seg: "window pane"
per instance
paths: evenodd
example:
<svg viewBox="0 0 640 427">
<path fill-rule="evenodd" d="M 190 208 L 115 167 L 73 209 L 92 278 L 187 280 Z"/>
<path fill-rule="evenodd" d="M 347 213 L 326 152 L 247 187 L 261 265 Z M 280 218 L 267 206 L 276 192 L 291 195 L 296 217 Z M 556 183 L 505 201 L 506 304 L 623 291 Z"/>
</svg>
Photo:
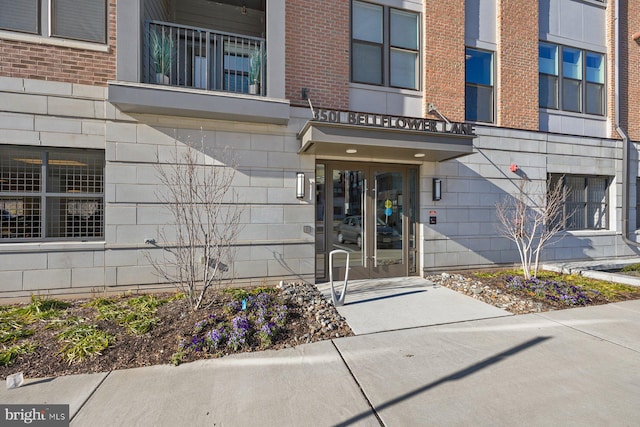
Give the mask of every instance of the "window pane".
<svg viewBox="0 0 640 427">
<path fill-rule="evenodd" d="M 557 46 L 541 43 L 539 45 L 539 69 L 540 73 L 542 73 L 554 75 L 558 75 Z"/>
<path fill-rule="evenodd" d="M 102 156 L 93 151 L 61 152 L 54 152 L 49 153 L 47 165 L 47 192 L 54 193 L 102 193 L 103 189 L 103 173 L 104 167 Z"/>
<path fill-rule="evenodd" d="M 106 43 L 106 0 L 52 0 L 52 35 L 73 39 L 102 43 Z"/>
<path fill-rule="evenodd" d="M 565 47 L 563 49 L 563 76 L 569 78 L 580 80 L 582 79 L 582 54 L 581 50 Z"/>
<path fill-rule="evenodd" d="M 567 202 L 566 206 L 569 213 L 573 212 L 573 214 L 567 221 L 567 229 L 586 229 L 585 215 L 586 217 L 586 207 L 584 203 L 579 204 Z"/>
<path fill-rule="evenodd" d="M 465 114 L 466 120 L 485 122 L 493 122 L 493 87 L 487 87 L 477 86 L 471 85 L 467 85 L 465 91 Z"/>
<path fill-rule="evenodd" d="M 0 192 L 26 192 L 31 193 L 40 191 L 42 156 L 41 151 L 18 149 L 11 147 L 0 147 Z"/>
<path fill-rule="evenodd" d="M 61 238 L 94 238 L 103 236 L 102 227 L 103 207 L 103 203 L 102 199 L 68 198 L 49 197 L 47 200 L 47 236 Z"/>
<path fill-rule="evenodd" d="M 402 47 L 408 49 L 418 50 L 419 41 L 418 20 L 418 14 L 410 12 L 402 11 L 395 9 L 391 9 L 390 14 L 390 42 L 393 47 Z"/>
<path fill-rule="evenodd" d="M 493 72 L 492 59 L 493 56 L 491 52 L 480 51 L 467 48 L 466 51 L 466 82 L 485 85 L 493 85 L 492 70 Z"/>
<path fill-rule="evenodd" d="M 223 81 L 223 89 L 228 91 L 242 93 L 248 93 L 249 89 L 249 71 L 250 65 L 249 56 L 251 51 L 249 46 L 241 43 L 231 42 L 224 42 L 223 65 L 224 70 Z"/>
<path fill-rule="evenodd" d="M 572 80 L 568 79 L 563 79 L 563 109 L 568 111 L 581 112 L 581 81 Z"/>
<path fill-rule="evenodd" d="M 418 55 L 417 53 L 398 50 L 393 49 L 390 53 L 390 86 L 414 89 L 418 89 Z"/>
<path fill-rule="evenodd" d="M 549 75 L 542 74 L 538 77 L 540 78 L 539 85 L 539 101 L 540 107 L 556 109 L 558 108 L 558 77 Z"/>
<path fill-rule="evenodd" d="M 585 178 L 581 176 L 566 176 L 565 180 L 568 191 L 567 201 L 572 202 L 586 202 L 585 193 L 584 191 L 585 187 Z"/>
<path fill-rule="evenodd" d="M 587 180 L 587 196 L 588 200 L 587 213 L 588 228 L 597 229 L 607 228 L 606 201 L 606 195 L 607 181 L 605 178 L 595 177 L 589 177 Z"/>
<path fill-rule="evenodd" d="M 602 54 L 599 54 L 590 52 L 586 52 L 586 79 L 588 82 L 599 83 L 604 84 L 604 58 Z"/>
<path fill-rule="evenodd" d="M 40 224 L 41 213 L 40 204 L 40 198 L 28 197 L 6 197 L 0 197 L 0 211 L 1 215 L 0 226 L 0 239 L 13 239 L 36 238 L 41 237 Z"/>
<path fill-rule="evenodd" d="M 40 0 L 0 0 L 0 29 L 10 30 L 38 34 L 39 32 L 39 4 Z"/>
<path fill-rule="evenodd" d="M 364 44 L 354 42 L 352 54 L 353 81 L 363 83 L 382 84 L 382 48 L 379 46 Z"/>
<path fill-rule="evenodd" d="M 585 112 L 589 114 L 604 115 L 604 85 L 597 84 L 591 83 L 586 83 L 586 110 Z"/>
<path fill-rule="evenodd" d="M 353 38 L 355 39 L 377 43 L 383 43 L 383 7 L 362 2 L 354 1 L 353 6 L 353 21 L 352 25 L 353 29 Z"/>
</svg>

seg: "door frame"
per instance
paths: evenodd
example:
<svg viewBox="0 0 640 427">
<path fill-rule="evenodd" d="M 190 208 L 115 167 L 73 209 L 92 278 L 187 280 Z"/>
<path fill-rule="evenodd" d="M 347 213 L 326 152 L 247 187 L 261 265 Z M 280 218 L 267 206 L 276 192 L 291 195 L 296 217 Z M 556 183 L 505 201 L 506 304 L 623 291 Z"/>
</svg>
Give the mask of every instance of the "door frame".
<svg viewBox="0 0 640 427">
<path fill-rule="evenodd" d="M 364 239 L 362 247 L 364 254 L 364 265 L 351 267 L 349 271 L 349 279 L 360 279 L 394 277 L 404 277 L 417 274 L 417 250 L 416 246 L 417 238 L 417 226 L 419 207 L 419 165 L 335 160 L 317 160 L 315 164 L 323 164 L 325 176 L 323 225 L 324 257 L 319 257 L 322 253 L 316 249 L 316 262 L 324 262 L 325 279 L 328 278 L 328 264 L 329 252 L 333 249 L 336 236 L 334 224 L 333 170 L 340 170 L 362 171 L 365 177 L 364 200 Z M 375 235 L 377 231 L 376 220 L 376 196 L 374 188 L 375 172 L 398 172 L 402 174 L 402 190 L 403 198 L 401 207 L 402 211 L 402 263 L 382 266 L 375 266 Z M 345 267 L 334 267 L 334 277 L 339 278 L 344 277 Z M 410 185 L 411 178 L 415 180 L 414 185 Z M 323 269 L 316 268 L 317 273 Z M 414 192 L 410 194 L 412 188 Z M 412 169 L 415 173 L 411 174 Z"/>
</svg>

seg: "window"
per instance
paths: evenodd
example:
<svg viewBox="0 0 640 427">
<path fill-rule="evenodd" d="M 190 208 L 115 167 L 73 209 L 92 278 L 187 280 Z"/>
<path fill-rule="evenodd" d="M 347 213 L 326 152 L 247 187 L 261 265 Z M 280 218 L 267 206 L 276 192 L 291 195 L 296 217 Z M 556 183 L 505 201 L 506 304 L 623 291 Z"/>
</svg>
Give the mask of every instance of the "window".
<svg viewBox="0 0 640 427">
<path fill-rule="evenodd" d="M 104 187 L 104 152 L 97 150 L 48 149 L 24 147 L 0 146 L 0 211 L 2 215 L 0 241 L 59 239 L 70 240 L 98 239 L 103 237 Z"/>
<path fill-rule="evenodd" d="M 465 106 L 465 114 L 466 120 L 485 122 L 494 122 L 494 116 L 493 73 L 493 53 L 485 51 L 467 48 L 465 57 L 466 69 Z"/>
<path fill-rule="evenodd" d="M 39 6 L 40 0 L 25 0 L 21 1 L 11 0 L 0 0 L 0 9 L 3 13 L 0 13 L 0 29 L 36 34 L 40 33 L 39 16 L 40 15 Z"/>
<path fill-rule="evenodd" d="M 416 13 L 354 0 L 352 10 L 352 27 L 351 66 L 353 82 L 412 89 L 419 89 L 420 62 L 419 57 L 419 15 Z"/>
<path fill-rule="evenodd" d="M 539 103 L 540 107 L 588 114 L 605 115 L 604 72 L 604 55 L 599 53 L 591 52 L 569 47 L 556 45 L 548 43 L 539 43 Z"/>
<path fill-rule="evenodd" d="M 100 43 L 106 43 L 106 27 L 107 5 L 105 0 L 0 0 L 0 29 L 61 38 Z"/>
<path fill-rule="evenodd" d="M 636 229 L 640 229 L 640 178 L 637 178 L 636 181 Z"/>
<path fill-rule="evenodd" d="M 566 229 L 575 230 L 587 230 L 608 229 L 608 189 L 609 181 L 608 177 L 594 176 L 570 175 L 551 175 L 552 186 L 555 186 L 559 179 L 563 180 L 563 187 L 567 193 L 567 197 L 563 211 L 563 216 L 562 220 Z"/>
<path fill-rule="evenodd" d="M 589 114 L 604 115 L 604 57 L 600 54 L 590 52 L 586 52 L 586 82 L 585 105 L 585 111 Z"/>
</svg>

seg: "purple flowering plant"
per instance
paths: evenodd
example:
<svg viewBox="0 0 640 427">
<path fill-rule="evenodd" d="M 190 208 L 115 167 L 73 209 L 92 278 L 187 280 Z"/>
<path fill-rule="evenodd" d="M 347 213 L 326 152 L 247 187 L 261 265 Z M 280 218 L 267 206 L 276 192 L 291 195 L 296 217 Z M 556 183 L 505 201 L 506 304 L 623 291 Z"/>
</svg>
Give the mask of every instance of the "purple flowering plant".
<svg viewBox="0 0 640 427">
<path fill-rule="evenodd" d="M 211 350 L 216 351 L 220 350 L 224 345 L 224 341 L 227 336 L 227 332 L 224 326 L 213 329 L 205 335 L 205 341 L 207 345 Z"/>
<path fill-rule="evenodd" d="M 506 278 L 507 288 L 522 291 L 538 299 L 561 303 L 570 306 L 584 306 L 592 303 L 592 298 L 586 290 L 579 286 L 558 282 L 554 280 L 545 280 L 537 278 L 533 278 L 526 280 L 519 276 L 510 276 Z M 592 293 L 597 294 L 597 291 L 591 290 Z"/>
<path fill-rule="evenodd" d="M 220 355 L 227 351 L 240 351 L 245 348 L 256 346 L 267 348 L 273 344 L 286 322 L 288 314 L 288 308 L 274 290 L 267 288 L 259 288 L 252 291 L 241 289 L 230 290 L 233 299 L 224 305 L 224 312 L 229 316 L 227 320 L 221 319 L 216 319 L 211 315 L 207 318 L 198 322 L 194 326 L 194 336 L 182 341 L 179 347 L 179 351 L 205 351 Z"/>
</svg>

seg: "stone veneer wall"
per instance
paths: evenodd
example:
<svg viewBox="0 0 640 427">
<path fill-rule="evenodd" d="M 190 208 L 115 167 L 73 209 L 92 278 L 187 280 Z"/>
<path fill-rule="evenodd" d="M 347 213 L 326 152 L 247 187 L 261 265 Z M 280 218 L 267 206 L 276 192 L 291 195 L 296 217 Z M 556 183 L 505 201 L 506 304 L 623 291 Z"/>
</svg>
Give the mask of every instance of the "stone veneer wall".
<svg viewBox="0 0 640 427">
<path fill-rule="evenodd" d="M 544 188 L 547 173 L 607 175 L 612 181 L 609 190 L 609 229 L 593 231 L 585 230 L 564 233 L 562 239 L 545 250 L 543 260 L 573 260 L 635 255 L 632 248 L 622 242 L 619 232 L 621 228 L 619 198 L 621 191 L 621 141 L 609 139 L 587 138 L 485 127 L 479 127 L 476 141 L 477 153 L 447 162 L 425 164 L 421 170 L 421 214 L 423 238 L 423 268 L 433 270 L 519 263 L 518 251 L 511 242 L 499 235 L 495 211 L 497 202 L 517 191 L 519 181 L 523 175 L 532 181 L 533 188 Z M 442 201 L 431 202 L 430 186 L 432 176 L 443 179 Z M 437 225 L 429 225 L 427 219 L 431 210 L 437 211 Z M 520 167 L 520 175 L 510 172 L 509 167 L 512 163 Z"/>
<path fill-rule="evenodd" d="M 295 135 L 300 122 L 293 119 L 289 127 L 284 126 L 176 118 L 152 115 L 127 116 L 106 101 L 106 88 L 67 83 L 0 77 L 0 105 L 10 106 L 0 113 L 0 144 L 105 149 L 105 242 L 58 242 L 0 243 L 0 297 L 25 297 L 32 293 L 55 294 L 81 294 L 104 291 L 149 290 L 161 287 L 145 255 L 151 247 L 143 242 L 148 238 L 159 239 L 159 229 L 170 225 L 168 213 L 157 201 L 156 195 L 160 188 L 154 163 L 168 161 L 175 141 L 198 142 L 202 136 L 210 149 L 214 144 L 231 147 L 239 163 L 234 187 L 245 205 L 233 276 L 235 285 L 256 284 L 284 279 L 296 280 L 311 279 L 314 273 L 314 234 L 304 232 L 304 227 L 313 225 L 313 194 L 308 190 L 306 200 L 298 201 L 295 196 L 295 172 L 304 171 L 310 179 L 314 171 L 314 158 L 296 155 L 299 145 Z"/>
</svg>

